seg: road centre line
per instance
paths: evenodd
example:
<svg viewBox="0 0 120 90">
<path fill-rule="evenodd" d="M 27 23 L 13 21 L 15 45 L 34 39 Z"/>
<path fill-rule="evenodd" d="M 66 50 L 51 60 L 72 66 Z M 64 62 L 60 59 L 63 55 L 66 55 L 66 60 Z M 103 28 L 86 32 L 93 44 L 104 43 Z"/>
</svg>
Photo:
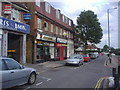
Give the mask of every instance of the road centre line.
<svg viewBox="0 0 120 90">
<path fill-rule="evenodd" d="M 37 83 L 36 86 L 38 86 L 42 84 L 44 82 L 39 82 L 41 83 Z"/>
</svg>

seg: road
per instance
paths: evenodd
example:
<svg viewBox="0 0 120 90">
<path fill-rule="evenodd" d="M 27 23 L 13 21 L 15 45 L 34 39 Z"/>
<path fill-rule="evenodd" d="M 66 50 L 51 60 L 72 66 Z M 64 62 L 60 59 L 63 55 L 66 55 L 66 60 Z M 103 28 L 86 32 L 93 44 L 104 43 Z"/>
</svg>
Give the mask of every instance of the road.
<svg viewBox="0 0 120 90">
<path fill-rule="evenodd" d="M 25 90 L 28 90 L 32 88 L 95 88 L 97 81 L 102 77 L 112 76 L 112 72 L 111 68 L 105 67 L 104 65 L 106 58 L 106 56 L 100 56 L 99 58 L 92 60 L 89 62 L 85 62 L 84 65 L 78 66 L 80 67 L 74 66 L 65 66 L 49 70 L 49 71 L 41 73 L 37 76 L 37 80 L 35 84 L 33 85 L 22 85 L 24 86 L 14 87 L 17 88 Z M 13 87 L 12 89 L 14 89 Z"/>
</svg>

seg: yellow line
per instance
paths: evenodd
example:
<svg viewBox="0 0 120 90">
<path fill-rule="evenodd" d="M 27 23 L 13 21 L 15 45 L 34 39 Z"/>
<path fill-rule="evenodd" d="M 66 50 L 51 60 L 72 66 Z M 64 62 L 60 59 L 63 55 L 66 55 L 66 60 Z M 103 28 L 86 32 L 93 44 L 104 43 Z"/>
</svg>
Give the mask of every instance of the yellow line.
<svg viewBox="0 0 120 90">
<path fill-rule="evenodd" d="M 94 90 L 95 90 L 99 89 L 102 81 L 103 80 L 107 77 L 103 77 L 99 79 L 96 85 Z"/>
</svg>

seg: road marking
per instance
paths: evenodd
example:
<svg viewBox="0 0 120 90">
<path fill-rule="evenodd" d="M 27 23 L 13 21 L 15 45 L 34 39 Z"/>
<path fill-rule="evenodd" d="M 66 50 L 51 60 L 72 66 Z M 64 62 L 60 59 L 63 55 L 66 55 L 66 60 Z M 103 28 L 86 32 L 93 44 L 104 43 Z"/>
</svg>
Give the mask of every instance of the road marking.
<svg viewBox="0 0 120 90">
<path fill-rule="evenodd" d="M 53 79 L 51 79 L 46 80 L 49 81 Z"/>
<path fill-rule="evenodd" d="M 37 83 L 36 86 L 38 86 L 42 84 L 44 82 L 39 82 L 41 83 Z"/>
<path fill-rule="evenodd" d="M 27 90 L 31 88 L 32 87 L 28 87 L 23 90 Z"/>
<path fill-rule="evenodd" d="M 98 81 L 94 89 L 95 90 L 99 89 L 101 85 L 101 82 L 106 78 L 108 77 L 101 77 Z"/>
</svg>

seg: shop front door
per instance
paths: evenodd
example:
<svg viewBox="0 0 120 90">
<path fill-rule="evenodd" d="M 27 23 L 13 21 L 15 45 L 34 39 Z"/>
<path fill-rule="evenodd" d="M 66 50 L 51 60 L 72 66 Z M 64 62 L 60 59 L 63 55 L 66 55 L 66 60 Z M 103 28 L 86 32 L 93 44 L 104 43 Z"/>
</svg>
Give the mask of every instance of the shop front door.
<svg viewBox="0 0 120 90">
<path fill-rule="evenodd" d="M 60 61 L 64 60 L 64 47 L 60 47 Z"/>
</svg>

